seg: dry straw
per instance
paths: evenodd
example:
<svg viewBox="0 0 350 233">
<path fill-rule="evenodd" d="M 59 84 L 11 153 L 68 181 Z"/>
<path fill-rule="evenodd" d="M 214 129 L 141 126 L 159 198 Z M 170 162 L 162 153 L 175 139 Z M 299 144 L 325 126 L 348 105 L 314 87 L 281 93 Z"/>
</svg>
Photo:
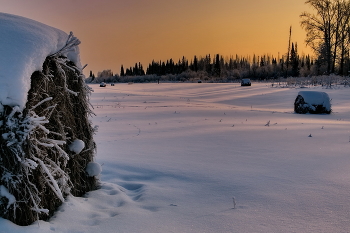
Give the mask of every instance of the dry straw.
<svg viewBox="0 0 350 233">
<path fill-rule="evenodd" d="M 89 102 L 90 88 L 85 84 L 83 72 L 64 56 L 65 52 L 76 46 L 81 42 L 71 34 L 66 45 L 61 51 L 46 58 L 42 71 L 35 71 L 31 77 L 31 87 L 25 109 L 21 112 L 18 107 L 5 106 L 0 122 L 0 216 L 10 220 L 19 225 L 28 225 L 39 219 L 47 220 L 62 203 L 67 195 L 82 196 L 87 192 L 97 188 L 98 182 L 97 177 L 89 177 L 85 170 L 88 163 L 92 161 L 95 153 L 95 144 L 93 140 L 94 131 L 89 120 L 92 113 Z M 85 147 L 79 154 L 69 151 L 69 145 L 76 139 L 80 139 L 85 143 Z"/>
</svg>

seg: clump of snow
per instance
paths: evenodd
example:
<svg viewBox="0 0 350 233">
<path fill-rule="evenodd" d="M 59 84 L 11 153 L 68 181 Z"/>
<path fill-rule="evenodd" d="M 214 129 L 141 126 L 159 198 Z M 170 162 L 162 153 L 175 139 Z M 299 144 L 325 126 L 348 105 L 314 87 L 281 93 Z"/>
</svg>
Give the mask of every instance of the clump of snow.
<svg viewBox="0 0 350 233">
<path fill-rule="evenodd" d="M 0 32 L 1 30 L 0 42 L 0 110 L 2 110 L 2 105 L 19 106 L 22 111 L 27 100 L 27 94 L 30 88 L 30 78 L 33 72 L 42 70 L 42 65 L 46 57 L 59 51 L 65 46 L 68 38 L 68 34 L 60 30 L 30 19 L 5 13 L 0 13 Z M 66 52 L 65 56 L 79 67 L 81 67 L 79 57 L 79 53 L 78 46 L 72 50 Z"/>
<path fill-rule="evenodd" d="M 82 140 L 78 139 L 75 139 L 69 146 L 69 150 L 77 154 L 78 154 L 84 149 L 85 145 L 85 144 Z"/>
<path fill-rule="evenodd" d="M 97 176 L 102 172 L 102 168 L 100 164 L 95 162 L 91 162 L 87 164 L 86 171 L 90 177 Z"/>
<path fill-rule="evenodd" d="M 8 199 L 8 203 L 7 208 L 11 205 L 15 203 L 16 202 L 16 198 L 11 194 L 5 186 L 1 185 L 0 188 L 0 196 L 6 197 Z"/>
<path fill-rule="evenodd" d="M 321 105 L 328 111 L 332 110 L 331 109 L 331 106 L 330 99 L 327 93 L 323 92 L 315 91 L 301 91 L 297 94 L 303 97 L 305 102 L 310 106 L 308 107 L 314 108 L 313 106 Z"/>
</svg>

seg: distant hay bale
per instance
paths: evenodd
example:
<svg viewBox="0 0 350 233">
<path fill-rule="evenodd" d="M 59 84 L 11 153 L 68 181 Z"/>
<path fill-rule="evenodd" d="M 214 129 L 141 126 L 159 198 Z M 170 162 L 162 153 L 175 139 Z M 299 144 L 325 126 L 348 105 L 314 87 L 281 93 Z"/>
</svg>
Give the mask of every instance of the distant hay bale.
<svg viewBox="0 0 350 233">
<path fill-rule="evenodd" d="M 28 100 L 22 112 L 17 106 L 13 107 L 4 105 L 2 114 L 0 114 L 0 217 L 6 218 L 19 225 L 28 225 L 39 219 L 47 220 L 62 203 L 67 195 L 81 196 L 87 192 L 97 188 L 98 182 L 96 176 L 91 177 L 86 170 L 88 164 L 93 161 L 96 146 L 93 137 L 94 131 L 89 120 L 91 113 L 89 99 L 90 90 L 84 81 L 84 76 L 81 69 L 77 68 L 75 64 L 60 53 L 56 53 L 46 58 L 42 71 L 35 71 L 31 77 L 31 87 L 28 93 Z M 76 140 L 81 140 L 79 151 L 70 150 L 70 145 Z M 75 37 L 71 37 L 67 44 L 67 49 L 80 43 Z"/>
<path fill-rule="evenodd" d="M 331 112 L 331 106 L 330 99 L 327 93 L 323 92 L 311 91 L 300 91 L 297 96 L 294 103 L 294 109 L 295 113 L 304 114 L 308 113 L 313 114 L 330 114 Z"/>
<path fill-rule="evenodd" d="M 249 79 L 242 79 L 241 82 L 241 86 L 251 86 L 251 80 Z"/>
</svg>

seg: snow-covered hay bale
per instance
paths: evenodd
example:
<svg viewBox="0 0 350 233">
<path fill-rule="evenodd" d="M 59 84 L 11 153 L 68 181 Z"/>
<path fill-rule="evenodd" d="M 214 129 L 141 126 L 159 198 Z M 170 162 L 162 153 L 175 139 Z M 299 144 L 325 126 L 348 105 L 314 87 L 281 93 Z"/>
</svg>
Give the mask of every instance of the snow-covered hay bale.
<svg viewBox="0 0 350 233">
<path fill-rule="evenodd" d="M 241 86 L 251 86 L 251 80 L 249 79 L 242 79 L 241 82 Z"/>
<path fill-rule="evenodd" d="M 90 109 L 89 99 L 90 89 L 86 86 L 79 59 L 78 39 L 59 30 L 29 19 L 1 13 L 0 18 L 0 50 L 2 54 L 0 60 L 0 217 L 8 219 L 19 225 L 28 225 L 39 219 L 48 219 L 69 194 L 80 196 L 97 187 L 97 178 L 87 171 L 88 164 L 92 162 L 95 151 L 95 144 L 93 140 L 93 129 L 88 118 L 92 113 Z"/>
<path fill-rule="evenodd" d="M 294 108 L 295 113 L 304 114 L 308 113 L 313 114 L 330 114 L 331 112 L 331 106 L 330 99 L 327 93 L 323 92 L 311 91 L 300 91 L 295 99 Z"/>
</svg>

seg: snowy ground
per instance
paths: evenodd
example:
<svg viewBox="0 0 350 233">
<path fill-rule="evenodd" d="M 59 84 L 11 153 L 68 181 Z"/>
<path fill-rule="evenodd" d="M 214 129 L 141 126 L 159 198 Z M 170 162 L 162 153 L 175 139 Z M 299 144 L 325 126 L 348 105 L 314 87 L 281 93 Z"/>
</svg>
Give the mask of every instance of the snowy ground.
<svg viewBox="0 0 350 233">
<path fill-rule="evenodd" d="M 348 88 L 323 89 L 319 87 L 306 90 L 326 91 L 332 99 L 333 115 L 301 115 L 293 113 L 293 102 L 300 89 L 272 88 L 266 84 L 254 84 L 250 87 L 241 87 L 237 84 L 218 84 L 194 83 L 190 84 L 163 83 L 159 84 L 118 84 L 102 88 L 97 85 L 90 85 L 94 90 L 91 100 L 97 115 L 92 122 L 100 127 L 96 139 L 98 151 L 96 161 L 102 164 L 101 189 L 88 193 L 84 198 L 70 197 L 49 222 L 40 222 L 28 227 L 18 227 L 6 220 L 0 218 L 0 232 L 129 232 L 250 232 L 349 232 L 350 226 L 350 110 L 349 105 L 350 93 Z M 234 210 L 233 197 L 237 204 Z"/>
</svg>

